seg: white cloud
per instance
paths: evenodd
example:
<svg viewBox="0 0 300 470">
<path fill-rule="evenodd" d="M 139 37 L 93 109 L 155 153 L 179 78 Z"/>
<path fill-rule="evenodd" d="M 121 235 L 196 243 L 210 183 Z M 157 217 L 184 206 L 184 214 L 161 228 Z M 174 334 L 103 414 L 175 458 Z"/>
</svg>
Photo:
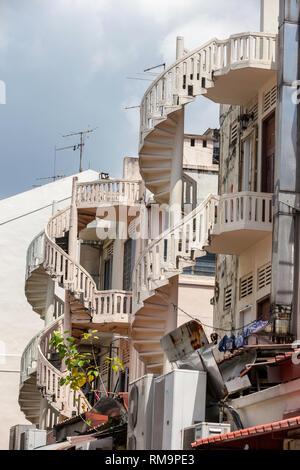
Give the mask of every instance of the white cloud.
<svg viewBox="0 0 300 470">
<path fill-rule="evenodd" d="M 160 51 L 163 57 L 168 63 L 172 63 L 175 59 L 176 41 L 176 36 L 184 36 L 185 40 L 185 47 L 190 50 L 199 47 L 204 44 L 209 40 L 215 38 L 220 39 L 224 39 L 235 33 L 251 30 L 257 30 L 258 26 L 258 19 L 257 0 L 252 0 L 244 9 L 244 2 L 243 5 L 244 15 L 235 15 L 235 8 L 238 2 L 232 1 L 226 2 L 226 13 L 222 12 L 222 16 L 215 13 L 224 7 L 224 1 L 212 0 L 208 3 L 206 2 L 206 8 L 201 12 L 195 13 L 192 18 L 187 21 L 182 21 L 170 30 L 161 43 Z"/>
</svg>

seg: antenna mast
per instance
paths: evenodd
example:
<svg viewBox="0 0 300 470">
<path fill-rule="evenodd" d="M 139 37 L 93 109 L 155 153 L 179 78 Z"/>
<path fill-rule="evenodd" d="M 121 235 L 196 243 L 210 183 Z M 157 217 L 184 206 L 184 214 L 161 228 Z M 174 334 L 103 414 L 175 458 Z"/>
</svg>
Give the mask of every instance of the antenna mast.
<svg viewBox="0 0 300 470">
<path fill-rule="evenodd" d="M 58 151 L 72 148 L 74 152 L 77 149 L 81 150 L 80 151 L 79 172 L 82 172 L 82 164 L 83 152 L 83 148 L 85 144 L 85 136 L 89 137 L 89 134 L 95 131 L 98 128 L 90 129 L 84 130 L 86 131 L 73 132 L 69 134 L 61 136 L 64 137 L 68 137 L 80 135 L 80 142 L 77 144 L 64 147 L 60 148 L 55 148 L 55 151 Z"/>
</svg>

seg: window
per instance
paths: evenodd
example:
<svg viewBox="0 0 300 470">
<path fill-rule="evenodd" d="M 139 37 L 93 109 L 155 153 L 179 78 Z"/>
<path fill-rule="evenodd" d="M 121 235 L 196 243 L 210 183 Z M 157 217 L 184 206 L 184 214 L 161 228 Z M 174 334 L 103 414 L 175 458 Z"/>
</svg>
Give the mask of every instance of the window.
<svg viewBox="0 0 300 470">
<path fill-rule="evenodd" d="M 104 250 L 103 274 L 103 289 L 106 290 L 110 290 L 111 288 L 112 276 L 113 254 L 114 244 L 110 243 Z"/>
<path fill-rule="evenodd" d="M 104 290 L 109 290 L 111 289 L 112 273 L 112 256 L 111 256 L 106 260 L 104 262 L 104 267 L 103 286 Z"/>
<path fill-rule="evenodd" d="M 252 166 L 253 144 L 253 134 L 243 141 L 242 148 L 241 165 L 240 172 L 240 191 L 251 191 L 251 180 Z"/>
<path fill-rule="evenodd" d="M 214 277 L 215 275 L 216 254 L 207 253 L 206 255 L 202 257 L 196 258 L 195 263 L 195 265 L 191 267 L 187 267 L 183 269 L 183 273 L 186 274 L 200 276 L 210 276 Z"/>
<path fill-rule="evenodd" d="M 243 328 L 250 324 L 252 320 L 252 311 L 250 306 L 248 307 L 247 307 L 241 311 L 240 310 L 239 319 L 239 327 L 242 328 Z"/>
<path fill-rule="evenodd" d="M 134 240 L 130 238 L 124 244 L 124 248 L 123 269 L 123 290 L 127 291 L 131 290 L 131 286 L 132 274 L 134 266 L 134 262 L 135 250 L 134 248 L 135 240 Z"/>
<path fill-rule="evenodd" d="M 270 312 L 271 308 L 270 301 L 270 296 L 268 296 L 257 303 L 257 319 L 265 321 L 270 320 Z"/>
<path fill-rule="evenodd" d="M 205 140 L 203 140 L 203 148 L 206 148 L 207 146 L 207 141 Z"/>
<path fill-rule="evenodd" d="M 273 112 L 268 118 L 263 121 L 263 131 L 262 146 L 261 179 L 261 192 L 274 193 L 274 166 L 275 144 L 275 112 Z"/>
<path fill-rule="evenodd" d="M 191 139 L 190 141 L 191 147 L 195 147 L 195 139 Z"/>
</svg>

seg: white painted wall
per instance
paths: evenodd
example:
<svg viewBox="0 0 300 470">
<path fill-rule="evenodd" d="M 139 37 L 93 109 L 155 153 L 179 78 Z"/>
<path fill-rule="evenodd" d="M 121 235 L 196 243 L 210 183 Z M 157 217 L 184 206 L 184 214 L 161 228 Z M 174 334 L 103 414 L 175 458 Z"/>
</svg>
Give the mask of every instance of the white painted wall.
<svg viewBox="0 0 300 470">
<path fill-rule="evenodd" d="M 215 281 L 214 277 L 190 275 L 181 274 L 179 277 L 178 286 L 178 306 L 183 310 L 193 317 L 198 319 L 206 325 L 213 326 L 213 305 L 210 304 L 210 300 L 214 295 L 214 289 Z M 177 319 L 177 324 L 178 326 L 192 320 L 179 309 Z M 205 332 L 208 337 L 213 331 L 213 329 L 206 326 L 204 328 Z"/>
<path fill-rule="evenodd" d="M 275 33 L 276 35 L 278 32 L 278 28 L 279 6 L 279 0 L 261 0 L 261 4 L 260 25 L 260 30 L 263 32 Z"/>
<path fill-rule="evenodd" d="M 229 403 L 239 414 L 245 428 L 278 421 L 283 419 L 284 414 L 299 409 L 300 401 L 299 396 L 300 378 L 287 383 L 283 383 L 255 393 L 253 393 L 243 397 L 231 400 Z"/>
<path fill-rule="evenodd" d="M 197 185 L 197 204 L 200 204 L 210 194 L 218 194 L 218 165 L 213 164 L 213 139 L 206 139 L 206 147 L 203 147 L 203 138 L 191 135 L 192 136 L 185 135 L 183 149 L 183 169 L 185 173 L 196 181 Z M 194 140 L 195 145 L 191 147 L 191 139 Z"/>
<path fill-rule="evenodd" d="M 193 136 L 184 136 L 184 144 L 183 149 L 184 147 L 183 158 L 183 165 L 186 166 L 196 165 L 198 166 L 200 165 L 204 167 L 208 167 L 212 165 L 213 151 L 213 140 L 205 139 L 207 147 L 203 147 L 203 139 L 199 137 Z M 191 139 L 195 140 L 195 147 L 191 146 Z"/>
<path fill-rule="evenodd" d="M 70 202 L 72 183 L 72 176 L 62 179 L 0 201 L 0 260 L 1 264 L 0 277 L 0 345 L 4 344 L 7 356 L 0 358 L 0 393 L 1 409 L 0 432 L 0 449 L 8 449 L 9 428 L 14 425 L 27 423 L 18 405 L 20 359 L 25 346 L 37 332 L 43 328 L 43 323 L 27 302 L 24 291 L 26 255 L 27 248 L 32 240 L 45 226 L 52 213 L 52 206 L 53 200 L 57 201 L 57 209 L 67 206 Z M 77 175 L 80 181 L 92 181 L 98 179 L 98 172 L 91 170 L 87 170 Z"/>
</svg>

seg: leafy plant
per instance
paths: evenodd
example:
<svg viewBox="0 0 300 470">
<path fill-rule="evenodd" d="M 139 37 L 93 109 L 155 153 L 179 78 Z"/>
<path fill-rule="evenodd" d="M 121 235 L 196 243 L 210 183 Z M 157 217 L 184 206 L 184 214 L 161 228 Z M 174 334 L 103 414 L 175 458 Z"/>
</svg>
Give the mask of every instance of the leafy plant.
<svg viewBox="0 0 300 470">
<path fill-rule="evenodd" d="M 76 391 L 80 391 L 83 386 L 87 384 L 92 384 L 98 376 L 99 377 L 104 388 L 100 367 L 98 367 L 94 349 L 93 338 L 99 338 L 93 334 L 97 332 L 97 330 L 93 330 L 91 334 L 87 332 L 82 335 L 83 339 L 89 340 L 91 347 L 91 353 L 84 353 L 79 351 L 74 338 L 69 335 L 70 331 L 59 332 L 61 331 L 54 331 L 49 343 L 51 347 L 59 353 L 59 358 L 63 363 L 65 367 L 63 371 L 64 375 L 60 380 L 60 386 L 65 386 L 69 385 L 72 390 Z M 116 357 L 106 357 L 105 363 L 108 363 L 114 371 L 124 370 L 122 362 Z M 85 402 L 81 405 L 84 412 L 88 409 L 89 404 L 86 398 L 84 398 Z M 89 425 L 91 424 L 90 420 L 85 422 Z M 78 402 L 79 398 L 76 399 Z"/>
</svg>

